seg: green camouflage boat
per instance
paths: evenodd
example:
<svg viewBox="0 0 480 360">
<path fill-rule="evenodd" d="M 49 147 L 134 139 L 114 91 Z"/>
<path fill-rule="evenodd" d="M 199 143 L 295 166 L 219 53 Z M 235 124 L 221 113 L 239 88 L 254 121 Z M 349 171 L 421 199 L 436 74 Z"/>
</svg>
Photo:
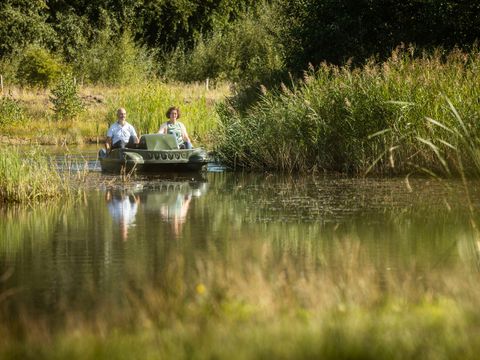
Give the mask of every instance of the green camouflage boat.
<svg viewBox="0 0 480 360">
<path fill-rule="evenodd" d="M 203 148 L 187 149 L 179 149 L 174 136 L 169 134 L 147 134 L 141 136 L 139 144 L 136 148 L 114 149 L 107 153 L 106 149 L 101 149 L 98 154 L 99 161 L 103 172 L 111 172 L 118 173 L 123 171 L 128 172 L 134 171 L 145 172 L 153 172 L 178 171 L 178 172 L 191 171 L 197 172 L 205 169 L 209 159 L 207 152 Z"/>
</svg>

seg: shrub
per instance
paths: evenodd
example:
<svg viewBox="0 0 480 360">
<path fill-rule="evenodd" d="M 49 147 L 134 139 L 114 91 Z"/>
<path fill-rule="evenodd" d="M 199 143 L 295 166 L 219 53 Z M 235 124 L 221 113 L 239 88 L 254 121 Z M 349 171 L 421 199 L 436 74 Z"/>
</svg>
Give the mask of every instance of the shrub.
<svg viewBox="0 0 480 360">
<path fill-rule="evenodd" d="M 43 48 L 36 46 L 29 46 L 26 50 L 20 62 L 17 75 L 22 85 L 35 86 L 46 88 L 52 85 L 60 76 L 64 70 L 64 66 L 58 58 Z"/>
<path fill-rule="evenodd" d="M 109 85 L 125 85 L 135 83 L 140 83 L 146 79 L 155 72 L 155 68 L 152 53 L 148 51 L 143 47 L 136 45 L 130 33 L 125 33 L 119 37 L 115 37 L 109 30 L 104 30 L 98 34 L 96 39 L 90 47 L 86 49 L 82 57 L 75 66 L 75 72 L 81 74 L 82 78 L 88 82 Z"/>
<path fill-rule="evenodd" d="M 25 114 L 23 109 L 20 105 L 18 101 L 8 96 L 2 96 L 0 99 L 0 126 L 7 125 L 19 121 L 23 120 L 25 118 Z"/>
<path fill-rule="evenodd" d="M 55 119 L 71 119 L 77 116 L 80 112 L 84 110 L 84 105 L 78 94 L 78 87 L 75 80 L 72 76 L 64 76 L 51 91 L 52 95 L 49 100 L 54 104 Z"/>
<path fill-rule="evenodd" d="M 252 84 L 258 84 L 270 79 L 283 69 L 283 59 L 282 50 L 274 40 L 275 26 L 271 20 L 273 10 L 269 5 L 263 4 L 258 11 L 254 11 L 241 17 L 229 26 L 213 33 L 211 37 L 199 40 L 192 51 L 185 51 L 181 45 L 165 59 L 164 71 L 165 77 L 183 81 L 202 81 L 208 78 L 215 80 L 227 80 L 233 82 L 242 87 Z"/>
</svg>

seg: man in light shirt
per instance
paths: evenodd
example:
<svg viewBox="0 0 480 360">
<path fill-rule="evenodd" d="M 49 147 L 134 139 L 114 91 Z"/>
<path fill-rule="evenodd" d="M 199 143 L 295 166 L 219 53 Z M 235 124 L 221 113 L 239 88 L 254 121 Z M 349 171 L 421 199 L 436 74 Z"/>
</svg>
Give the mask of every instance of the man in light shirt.
<svg viewBox="0 0 480 360">
<path fill-rule="evenodd" d="M 107 133 L 107 137 L 105 146 L 108 151 L 115 148 L 135 148 L 139 141 L 137 134 L 133 126 L 126 121 L 126 110 L 123 108 L 119 108 L 117 111 L 117 122 L 111 125 Z"/>
</svg>

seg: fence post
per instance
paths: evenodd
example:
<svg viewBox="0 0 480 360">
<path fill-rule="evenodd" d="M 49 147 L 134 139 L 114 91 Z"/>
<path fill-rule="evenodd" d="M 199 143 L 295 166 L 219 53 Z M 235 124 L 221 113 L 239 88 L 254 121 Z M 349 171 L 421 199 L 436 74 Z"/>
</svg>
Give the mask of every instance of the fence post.
<svg viewBox="0 0 480 360">
<path fill-rule="evenodd" d="M 3 75 L 0 75 L 0 94 L 3 94 L 4 87 L 3 84 Z"/>
<path fill-rule="evenodd" d="M 205 86 L 207 91 L 209 90 L 209 78 L 206 78 Z"/>
</svg>

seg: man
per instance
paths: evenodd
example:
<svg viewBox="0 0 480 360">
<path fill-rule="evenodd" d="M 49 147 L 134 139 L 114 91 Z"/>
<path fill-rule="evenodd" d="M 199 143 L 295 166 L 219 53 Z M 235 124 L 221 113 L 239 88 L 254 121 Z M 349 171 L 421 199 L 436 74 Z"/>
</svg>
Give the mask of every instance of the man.
<svg viewBox="0 0 480 360">
<path fill-rule="evenodd" d="M 115 148 L 134 148 L 139 141 L 138 137 L 135 130 L 133 126 L 126 121 L 126 110 L 123 108 L 119 108 L 117 111 L 117 122 L 111 125 L 107 133 L 107 137 L 105 146 L 108 151 Z"/>
</svg>

